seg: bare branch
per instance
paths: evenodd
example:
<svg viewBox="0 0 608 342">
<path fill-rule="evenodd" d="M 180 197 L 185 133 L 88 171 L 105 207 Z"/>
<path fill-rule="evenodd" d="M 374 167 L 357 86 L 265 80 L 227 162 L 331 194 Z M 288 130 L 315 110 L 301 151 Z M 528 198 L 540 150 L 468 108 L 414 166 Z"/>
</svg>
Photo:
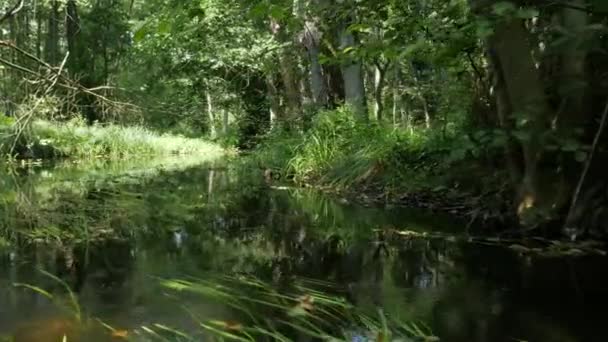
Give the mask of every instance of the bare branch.
<svg viewBox="0 0 608 342">
<path fill-rule="evenodd" d="M 22 10 L 24 6 L 24 0 L 20 0 L 11 8 L 1 17 L 0 18 L 0 24 L 6 20 L 12 17 Z"/>
</svg>

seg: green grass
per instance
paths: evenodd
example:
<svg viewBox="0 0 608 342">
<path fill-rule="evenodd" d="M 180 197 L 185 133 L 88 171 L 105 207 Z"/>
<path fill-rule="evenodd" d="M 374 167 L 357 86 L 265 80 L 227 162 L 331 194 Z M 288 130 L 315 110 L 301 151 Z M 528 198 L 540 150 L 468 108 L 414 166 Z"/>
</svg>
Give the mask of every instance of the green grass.
<svg viewBox="0 0 608 342">
<path fill-rule="evenodd" d="M 364 125 L 357 123 L 352 114 L 344 110 L 319 112 L 311 129 L 305 133 L 272 132 L 253 154 L 252 159 L 260 166 L 273 169 L 301 184 L 311 184 L 338 189 L 345 189 L 373 184 L 380 184 L 387 189 L 408 187 L 412 189 L 436 187 L 445 182 L 443 177 L 458 158 L 454 158 L 453 146 L 460 143 L 455 132 L 439 133 L 434 130 L 418 129 L 413 132 L 403 129 L 397 129 L 372 122 Z"/>
<path fill-rule="evenodd" d="M 54 123 L 46 121 L 35 121 L 21 136 L 13 152 L 20 158 L 42 159 L 61 158 L 89 159 L 94 158 L 110 158 L 121 159 L 159 155 L 166 155 L 203 154 L 211 159 L 220 157 L 225 154 L 225 150 L 216 144 L 200 139 L 196 139 L 173 135 L 159 134 L 142 127 L 127 127 L 116 125 L 96 125 L 90 126 L 71 123 Z M 10 150 L 14 138 L 10 133 L 12 129 L 9 125 L 0 129 L 0 144 L 5 154 Z"/>
</svg>

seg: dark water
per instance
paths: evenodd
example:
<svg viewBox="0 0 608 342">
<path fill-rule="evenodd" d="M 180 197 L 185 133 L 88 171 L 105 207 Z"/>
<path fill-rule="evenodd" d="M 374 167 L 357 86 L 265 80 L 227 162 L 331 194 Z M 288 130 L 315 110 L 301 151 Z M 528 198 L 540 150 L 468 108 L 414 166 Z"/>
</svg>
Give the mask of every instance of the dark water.
<svg viewBox="0 0 608 342">
<path fill-rule="evenodd" d="M 209 279 L 210 275 L 252 275 L 272 285 L 284 284 L 297 279 L 318 279 L 332 284 L 333 294 L 345 297 L 362 311 L 374 313 L 380 308 L 391 319 L 409 322 L 425 322 L 442 341 L 607 341 L 608 329 L 604 328 L 608 298 L 607 259 L 599 256 L 556 257 L 520 254 L 506 247 L 466 242 L 452 237 L 463 236 L 465 223 L 449 217 L 403 208 L 368 208 L 329 198 L 313 191 L 270 187 L 257 172 L 224 165 L 187 166 L 180 160 L 168 166 L 98 165 L 24 168 L 0 175 L 0 340 L 33 341 L 60 341 L 64 333 L 72 340 L 99 341 L 120 339 L 124 329 L 134 341 L 161 340 L 145 332 L 160 324 L 191 332 L 200 330 L 199 321 L 232 317 L 233 308 L 194 294 L 181 294 L 160 285 L 163 279 Z M 440 234 L 449 238 L 413 238 L 385 234 L 395 229 Z M 120 330 L 112 336 L 100 323 L 85 331 L 71 323 L 80 311 L 80 322 L 101 322 Z M 20 284 L 34 285 L 35 289 Z"/>
</svg>

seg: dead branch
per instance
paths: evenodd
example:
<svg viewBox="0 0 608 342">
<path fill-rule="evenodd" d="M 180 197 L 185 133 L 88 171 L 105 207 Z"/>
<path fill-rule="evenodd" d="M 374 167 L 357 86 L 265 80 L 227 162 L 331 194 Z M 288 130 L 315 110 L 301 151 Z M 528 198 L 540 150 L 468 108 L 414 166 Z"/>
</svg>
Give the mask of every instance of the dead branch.
<svg viewBox="0 0 608 342">
<path fill-rule="evenodd" d="M 7 12 L 1 17 L 0 18 L 0 24 L 6 20 L 14 16 L 23 9 L 24 5 L 24 0 L 20 0 L 11 8 L 7 10 Z"/>
<path fill-rule="evenodd" d="M 92 96 L 96 98 L 103 103 L 116 107 L 121 106 L 136 109 L 140 109 L 139 107 L 131 103 L 129 103 L 112 100 L 101 94 L 95 91 L 106 89 L 111 89 L 111 87 L 106 86 L 102 86 L 91 88 L 87 88 L 83 86 L 78 82 L 60 73 L 56 76 L 62 81 L 58 83 L 54 82 L 59 86 L 72 90 L 77 90 Z M 0 46 L 9 47 L 25 57 L 43 67 L 54 74 L 57 69 L 45 61 L 18 47 L 10 41 L 0 40 Z M 8 61 L 0 59 L 0 63 L 4 64 L 10 67 L 52 82 L 51 80 L 34 71 Z"/>
</svg>

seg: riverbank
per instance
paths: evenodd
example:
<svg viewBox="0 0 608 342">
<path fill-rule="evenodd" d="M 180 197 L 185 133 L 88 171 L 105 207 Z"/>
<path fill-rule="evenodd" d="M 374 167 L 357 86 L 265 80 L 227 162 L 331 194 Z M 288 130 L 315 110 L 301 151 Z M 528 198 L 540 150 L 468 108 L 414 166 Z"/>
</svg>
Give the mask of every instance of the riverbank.
<svg viewBox="0 0 608 342">
<path fill-rule="evenodd" d="M 17 130 L 15 124 L 6 124 L 0 127 L 0 150 L 3 156 L 21 159 L 53 159 L 66 158 L 83 160 L 104 158 L 113 159 L 123 159 L 164 155 L 184 155 L 189 154 L 206 155 L 210 158 L 217 158 L 227 153 L 225 149 L 214 143 L 201 139 L 188 138 L 181 136 L 157 133 L 142 127 L 128 127 L 110 124 L 104 125 L 88 125 L 70 122 L 62 123 L 43 121 L 35 121 L 26 129 L 17 134 Z"/>
<path fill-rule="evenodd" d="M 445 212 L 467 218 L 470 222 L 482 225 L 488 229 L 502 229 L 516 224 L 516 216 L 511 204 L 506 172 L 498 170 L 488 175 L 488 166 L 501 152 L 499 148 L 485 147 L 482 152 L 456 127 L 449 127 L 440 133 L 424 129 L 410 130 L 374 124 L 359 125 L 349 114 L 342 111 L 329 111 L 318 115 L 310 130 L 305 133 L 280 131 L 268 135 L 259 146 L 246 159 L 248 164 L 264 169 L 267 178 L 287 180 L 299 186 L 318 188 L 325 192 L 366 205 L 380 205 L 416 207 Z"/>
</svg>

